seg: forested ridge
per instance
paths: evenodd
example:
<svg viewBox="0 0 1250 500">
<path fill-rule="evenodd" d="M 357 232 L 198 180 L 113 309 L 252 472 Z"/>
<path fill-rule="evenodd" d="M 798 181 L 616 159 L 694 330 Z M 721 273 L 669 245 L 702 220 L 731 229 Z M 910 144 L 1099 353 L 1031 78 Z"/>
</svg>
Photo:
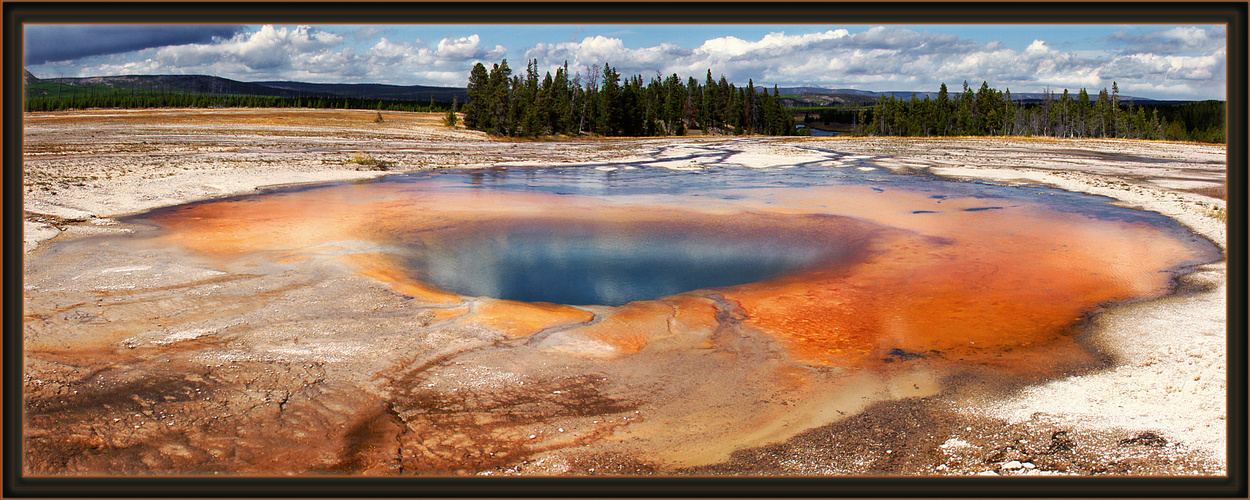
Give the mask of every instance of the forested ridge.
<svg viewBox="0 0 1250 500">
<path fill-rule="evenodd" d="M 742 89 L 726 81 L 723 75 L 717 82 L 709 69 L 702 85 L 692 76 L 683 81 L 677 74 L 651 77 L 645 84 L 641 75 L 624 78 L 608 64 L 584 77 L 580 73 L 570 76 L 566 63 L 552 75 L 549 70 L 539 79 L 536 59 L 529 62 L 523 75 L 513 75 L 506 58 L 488 70 L 479 62 L 470 71 L 468 86 L 469 102 L 463 107 L 465 127 L 503 136 L 528 137 L 551 135 L 597 134 L 607 136 L 660 136 L 685 135 L 690 129 L 699 129 L 706 133 L 735 134 L 793 135 L 797 133 L 793 117 L 781 103 L 778 89 L 774 86 L 772 93 L 757 91 L 752 80 Z"/>
<path fill-rule="evenodd" d="M 451 109 L 453 103 L 427 101 L 368 99 L 333 97 L 285 97 L 245 95 L 196 94 L 175 92 L 123 90 L 100 87 L 78 87 L 66 92 L 39 96 L 26 96 L 25 111 L 57 111 L 71 109 L 110 108 L 122 109 L 143 108 L 229 108 L 238 107 L 255 108 L 262 107 L 285 108 L 357 109 L 416 112 L 439 112 Z"/>
<path fill-rule="evenodd" d="M 983 82 L 979 90 L 973 92 L 965 80 L 962 92 L 951 97 L 944 82 L 936 99 L 899 99 L 884 94 L 872 109 L 860 109 L 854 118 L 856 134 L 862 135 L 905 136 L 1040 136 L 1072 138 L 1110 138 L 1188 140 L 1207 142 L 1224 142 L 1224 102 L 1206 101 L 1175 106 L 1141 106 L 1120 99 L 1118 86 L 1114 81 L 1110 92 L 1103 88 L 1093 100 L 1085 88 L 1074 96 L 1066 89 L 1058 95 L 1048 88 L 1041 103 L 1023 104 L 1012 100 L 1010 90 L 1003 92 L 989 87 L 988 82 Z"/>
</svg>

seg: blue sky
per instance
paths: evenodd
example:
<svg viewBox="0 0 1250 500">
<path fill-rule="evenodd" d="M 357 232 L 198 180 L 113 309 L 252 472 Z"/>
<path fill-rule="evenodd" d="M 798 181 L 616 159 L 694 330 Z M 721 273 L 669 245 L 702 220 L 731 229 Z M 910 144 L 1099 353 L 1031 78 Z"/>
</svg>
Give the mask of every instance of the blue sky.
<svg viewBox="0 0 1250 500">
<path fill-rule="evenodd" d="M 957 90 L 966 79 L 975 88 L 982 82 L 1018 93 L 1086 88 L 1095 93 L 1117 81 L 1122 94 L 1160 99 L 1225 99 L 1225 26 L 1221 25 L 570 25 L 181 25 L 173 26 L 25 25 L 27 68 L 40 78 L 137 74 L 207 74 L 245 81 L 288 80 L 327 83 L 384 83 L 402 85 L 464 86 L 471 66 L 480 61 L 488 67 L 505 57 L 515 72 L 523 71 L 529 59 L 538 59 L 540 72 L 553 70 L 567 61 L 571 72 L 586 74 L 608 62 L 623 75 L 676 75 L 704 79 L 707 69 L 738 84 L 794 86 L 804 85 L 882 91 L 935 91 L 942 82 Z"/>
</svg>

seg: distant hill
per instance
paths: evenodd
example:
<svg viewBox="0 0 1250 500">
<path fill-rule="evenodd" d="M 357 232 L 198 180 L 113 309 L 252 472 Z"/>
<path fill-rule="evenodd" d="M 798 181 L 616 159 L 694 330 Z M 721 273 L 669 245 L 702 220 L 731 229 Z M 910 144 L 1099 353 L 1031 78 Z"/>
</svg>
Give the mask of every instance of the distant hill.
<svg viewBox="0 0 1250 500">
<path fill-rule="evenodd" d="M 278 97 L 377 99 L 388 100 L 427 101 L 431 99 L 441 102 L 449 102 L 456 98 L 463 102 L 467 100 L 467 89 L 454 87 L 406 86 L 375 84 L 322 84 L 278 81 L 260 82 L 244 82 L 207 75 L 139 75 L 38 79 L 27 71 L 26 78 L 28 93 L 35 89 L 37 95 L 49 95 L 59 89 L 56 85 L 75 87 L 92 87 L 123 90 L 219 95 L 248 95 Z M 39 89 L 33 83 L 47 88 Z"/>
<path fill-rule="evenodd" d="M 203 94 L 256 95 L 260 96 L 299 97 L 301 93 L 207 75 L 124 75 L 116 76 L 47 79 L 43 81 L 83 87 L 92 86 L 123 90 Z"/>
<path fill-rule="evenodd" d="M 24 77 L 25 93 L 27 97 L 32 97 L 69 96 L 80 95 L 94 91 L 105 91 L 110 90 L 105 87 L 96 85 L 84 86 L 78 86 L 54 82 L 50 80 L 43 80 L 38 78 L 28 71 L 24 70 Z"/>
<path fill-rule="evenodd" d="M 875 103 L 883 95 L 890 95 L 897 99 L 909 99 L 914 94 L 918 100 L 937 98 L 939 92 L 893 91 L 884 91 L 880 92 L 848 89 L 829 89 L 818 87 L 790 87 L 777 89 L 781 94 L 792 96 L 783 98 L 783 103 L 792 107 L 847 106 L 857 106 Z M 1132 100 L 1137 104 L 1179 104 L 1191 101 L 1171 101 L 1121 95 L 1121 102 Z M 1022 103 L 1042 102 L 1045 97 L 1042 93 L 1013 93 L 1011 100 Z M 961 92 L 955 91 L 948 91 L 949 98 L 957 98 Z M 1080 89 L 1069 89 L 1070 95 L 1075 98 Z M 1091 101 L 1097 99 L 1098 90 L 1091 92 Z M 1062 94 L 1062 89 L 1057 89 L 1055 98 Z"/>
<path fill-rule="evenodd" d="M 877 92 L 852 89 L 829 89 L 821 87 L 787 87 L 785 88 L 778 88 L 779 93 L 784 94 L 836 94 L 877 97 Z"/>
<path fill-rule="evenodd" d="M 879 96 L 859 90 L 860 93 L 853 94 L 835 93 L 816 93 L 782 94 L 781 103 L 787 107 L 803 107 L 868 106 L 877 103 Z"/>
<path fill-rule="evenodd" d="M 444 102 L 450 102 L 455 98 L 462 102 L 467 101 L 467 89 L 455 87 L 411 86 L 403 86 L 380 84 L 326 84 L 280 81 L 253 82 L 271 88 L 308 93 L 327 94 L 343 97 L 350 97 L 368 99 L 407 100 L 428 100 L 432 98 L 437 101 Z"/>
</svg>

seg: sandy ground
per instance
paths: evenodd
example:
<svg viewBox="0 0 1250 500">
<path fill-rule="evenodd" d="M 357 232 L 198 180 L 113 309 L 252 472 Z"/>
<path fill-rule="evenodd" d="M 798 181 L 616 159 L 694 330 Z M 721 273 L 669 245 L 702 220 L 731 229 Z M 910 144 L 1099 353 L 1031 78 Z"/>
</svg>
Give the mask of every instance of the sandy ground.
<svg viewBox="0 0 1250 500">
<path fill-rule="evenodd" d="M 856 417 L 800 435 L 774 447 L 745 451 L 722 466 L 691 471 L 701 473 L 848 474 L 876 473 L 931 474 L 1092 474 L 1110 472 L 1177 474 L 1225 474 L 1226 265 L 1220 262 L 1206 265 L 1182 280 L 1183 293 L 1166 299 L 1114 306 L 1093 318 L 1089 339 L 1117 361 L 1111 368 L 1045 383 L 991 398 L 972 391 L 875 407 Z M 652 156 L 659 146 L 726 140 L 721 138 L 520 142 L 491 139 L 480 133 L 442 127 L 438 115 L 384 113 L 379 123 L 376 112 L 263 110 L 94 111 L 28 114 L 24 122 L 25 251 L 32 256 L 44 241 L 123 231 L 112 217 L 180 203 L 250 192 L 263 186 L 367 178 L 398 171 L 507 165 L 665 160 Z M 1158 212 L 1178 221 L 1226 250 L 1225 153 L 1223 146 L 1131 141 L 992 139 L 927 140 L 831 138 L 793 140 L 754 138 L 737 140 L 731 162 L 763 168 L 812 156 L 808 146 L 856 155 L 884 168 L 1012 184 L 1039 184 L 1115 198 L 1125 206 Z M 623 459 L 613 468 L 581 466 L 576 460 L 553 453 L 497 473 L 650 473 L 652 466 Z M 862 449 L 855 458 L 830 451 L 865 446 L 838 440 L 837 426 L 882 430 L 877 442 L 900 449 L 912 442 L 911 466 L 893 449 Z M 919 438 L 901 430 L 914 424 L 909 415 L 929 424 L 943 422 Z M 1058 451 L 1071 455 L 1046 463 Z M 804 460 L 820 454 L 828 461 Z M 671 168 L 698 168 L 684 163 Z"/>
</svg>

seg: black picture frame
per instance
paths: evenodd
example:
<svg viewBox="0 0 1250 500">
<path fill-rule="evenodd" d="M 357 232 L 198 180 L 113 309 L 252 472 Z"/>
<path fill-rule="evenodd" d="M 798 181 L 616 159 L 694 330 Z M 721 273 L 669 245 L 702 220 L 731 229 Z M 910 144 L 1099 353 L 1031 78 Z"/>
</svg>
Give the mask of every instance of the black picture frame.
<svg viewBox="0 0 1250 500">
<path fill-rule="evenodd" d="M 520 498 L 625 497 L 763 498 L 768 497 L 893 498 L 901 497 L 968 498 L 1076 497 L 1087 498 L 1246 498 L 1245 190 L 1246 186 L 1246 2 L 813 2 L 270 2 L 4 2 L 3 7 L 3 199 L 4 235 L 3 496 L 10 498 L 204 498 L 444 497 L 449 498 L 514 497 Z M 242 478 L 23 478 L 20 463 L 21 423 L 22 247 L 21 132 L 22 24 L 40 22 L 75 23 L 264 23 L 299 24 L 390 23 L 410 21 L 424 23 L 666 23 L 681 24 L 834 23 L 1036 23 L 1225 23 L 1228 27 L 1228 213 L 1229 345 L 1229 476 L 1221 478 L 822 478 L 800 477 L 768 478 L 699 477 L 679 478 Z"/>
</svg>

